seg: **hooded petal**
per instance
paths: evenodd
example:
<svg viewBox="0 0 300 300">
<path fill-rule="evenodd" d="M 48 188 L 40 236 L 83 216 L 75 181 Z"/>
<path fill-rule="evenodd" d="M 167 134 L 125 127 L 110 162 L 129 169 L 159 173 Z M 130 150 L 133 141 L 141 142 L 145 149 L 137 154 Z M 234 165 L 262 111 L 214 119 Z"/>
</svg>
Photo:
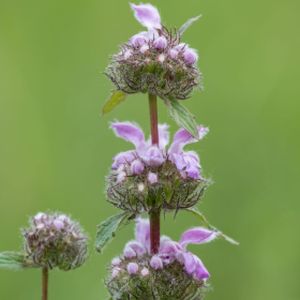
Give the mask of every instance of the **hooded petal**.
<svg viewBox="0 0 300 300">
<path fill-rule="evenodd" d="M 149 251 L 150 247 L 150 224 L 148 219 L 138 218 L 137 218 L 136 222 L 135 237 L 136 241 L 137 241 L 140 243 Z"/>
<path fill-rule="evenodd" d="M 143 131 L 136 125 L 130 122 L 115 122 L 111 124 L 111 128 L 112 128 L 117 137 L 123 138 L 125 140 L 134 144 L 137 149 L 143 147 L 145 144 L 145 139 Z"/>
<path fill-rule="evenodd" d="M 146 44 L 148 42 L 149 38 L 148 32 L 147 32 L 144 31 L 137 34 L 136 34 L 130 38 L 129 43 L 133 46 L 137 48 L 142 46 Z"/>
<path fill-rule="evenodd" d="M 141 256 L 145 254 L 147 251 L 147 250 L 143 244 L 137 241 L 130 241 L 126 244 L 125 249 L 128 247 L 132 249 L 136 254 L 137 256 Z"/>
<path fill-rule="evenodd" d="M 135 17 L 140 24 L 141 22 L 141 24 L 149 29 L 159 29 L 162 27 L 161 24 L 161 20 L 160 15 L 157 9 L 157 8 L 150 4 L 142 4 L 138 5 L 131 3 L 130 5 L 134 12 Z"/>
<path fill-rule="evenodd" d="M 146 164 L 152 167 L 157 167 L 161 165 L 165 162 L 166 159 L 163 154 L 163 151 L 155 145 L 151 145 L 146 149 L 142 151 L 138 151 L 138 153 L 139 155 Z"/>
<path fill-rule="evenodd" d="M 196 265 L 194 272 L 194 277 L 200 281 L 208 279 L 210 276 L 209 272 L 208 271 L 203 263 L 200 258 L 195 255 L 193 255 L 194 260 Z"/>
<path fill-rule="evenodd" d="M 197 142 L 198 140 L 198 139 L 194 138 L 188 131 L 182 128 L 175 133 L 174 137 L 173 142 L 170 147 L 168 152 L 170 155 L 174 153 L 179 153 L 183 150 L 184 146 L 188 144 Z M 198 126 L 199 140 L 202 139 L 208 132 L 210 130 L 206 127 L 200 126 Z"/>
<path fill-rule="evenodd" d="M 130 164 L 134 159 L 135 161 L 136 156 L 135 152 L 131 150 L 130 151 L 122 152 L 121 152 L 114 157 L 112 167 L 114 169 L 118 169 L 121 165 L 126 164 Z"/>
<path fill-rule="evenodd" d="M 192 253 L 188 252 L 182 252 L 181 255 L 181 259 L 184 265 L 185 269 L 185 270 L 188 274 L 192 274 L 195 271 L 196 267 L 196 262 Z"/>
<path fill-rule="evenodd" d="M 201 244 L 210 242 L 218 236 L 217 232 L 204 228 L 200 227 L 196 227 L 188 230 L 183 233 L 179 242 L 182 247 L 186 247 L 189 244 Z"/>
</svg>

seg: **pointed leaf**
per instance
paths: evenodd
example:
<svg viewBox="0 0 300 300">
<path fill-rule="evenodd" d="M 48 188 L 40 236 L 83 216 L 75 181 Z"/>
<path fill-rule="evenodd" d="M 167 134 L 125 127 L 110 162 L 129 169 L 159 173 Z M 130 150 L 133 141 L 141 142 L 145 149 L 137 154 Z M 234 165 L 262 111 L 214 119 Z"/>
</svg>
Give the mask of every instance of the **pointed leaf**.
<svg viewBox="0 0 300 300">
<path fill-rule="evenodd" d="M 20 270 L 25 268 L 34 267 L 36 266 L 33 263 L 27 259 L 25 254 L 24 253 L 9 251 L 5 251 L 7 252 L 0 252 L 0 268 L 8 269 L 13 270 Z"/>
<path fill-rule="evenodd" d="M 131 213 L 127 212 L 122 212 L 122 213 L 112 216 L 107 219 L 101 223 L 97 226 L 96 241 L 96 251 L 101 252 L 105 245 L 114 237 L 116 232 L 122 224 L 123 224 L 127 221 L 133 218 L 135 216 Z"/>
<path fill-rule="evenodd" d="M 178 31 L 179 35 L 181 36 L 195 21 L 199 20 L 202 16 L 203 15 L 201 15 L 191 18 L 184 23 L 180 28 Z"/>
<path fill-rule="evenodd" d="M 226 235 L 219 230 L 215 227 L 211 225 L 203 214 L 196 208 L 188 208 L 185 210 L 192 213 L 196 216 L 197 216 L 203 226 L 207 227 L 208 229 L 216 231 L 220 237 L 230 243 L 235 245 L 239 245 L 239 243 L 230 237 Z"/>
<path fill-rule="evenodd" d="M 105 114 L 111 111 L 118 105 L 126 99 L 127 94 L 122 91 L 118 90 L 116 91 L 114 91 L 108 100 L 107 100 L 102 109 L 102 114 Z"/>
<path fill-rule="evenodd" d="M 179 127 L 183 127 L 185 129 L 190 133 L 196 138 L 198 139 L 199 137 L 197 126 L 194 115 L 190 113 L 190 112 L 187 108 L 182 105 L 181 105 L 179 101 L 175 99 L 171 99 L 173 100 L 165 100 L 165 102 L 169 111 L 169 113 L 172 118 L 177 124 Z"/>
</svg>

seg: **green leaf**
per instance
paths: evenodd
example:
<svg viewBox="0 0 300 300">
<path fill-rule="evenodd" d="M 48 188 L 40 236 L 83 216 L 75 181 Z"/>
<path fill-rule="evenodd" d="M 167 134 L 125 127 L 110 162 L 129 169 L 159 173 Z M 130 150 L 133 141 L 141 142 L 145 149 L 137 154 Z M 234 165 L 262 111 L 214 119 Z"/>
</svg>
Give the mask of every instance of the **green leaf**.
<svg viewBox="0 0 300 300">
<path fill-rule="evenodd" d="M 126 99 L 127 94 L 120 90 L 116 90 L 118 91 L 114 91 L 108 100 L 107 100 L 102 109 L 102 114 L 105 114 L 112 111 L 114 108 Z"/>
<path fill-rule="evenodd" d="M 97 226 L 96 241 L 96 251 L 101 252 L 105 245 L 114 237 L 116 232 L 122 224 L 131 219 L 134 217 L 134 214 L 127 212 L 122 212 L 122 213 L 112 216 L 107 219 L 101 223 Z"/>
<path fill-rule="evenodd" d="M 178 31 L 179 35 L 181 36 L 195 21 L 199 20 L 202 16 L 203 15 L 201 15 L 191 18 L 186 22 L 182 25 Z"/>
<path fill-rule="evenodd" d="M 192 115 L 188 109 L 179 103 L 179 101 L 175 99 L 171 99 L 173 100 L 165 100 L 165 102 L 169 111 L 169 113 L 172 118 L 177 124 L 179 127 L 183 127 L 184 128 L 191 134 L 196 138 L 198 139 L 199 137 L 197 126 L 194 115 Z"/>
<path fill-rule="evenodd" d="M 230 243 L 235 245 L 239 245 L 239 243 L 230 237 L 226 235 L 219 230 L 215 227 L 209 223 L 205 216 L 196 208 L 187 208 L 186 211 L 190 212 L 196 216 L 200 221 L 203 226 L 211 230 L 213 230 L 217 232 L 220 237 Z"/>
<path fill-rule="evenodd" d="M 17 252 L 9 251 L 5 252 L 0 252 L 0 268 L 3 268 L 13 270 L 19 270 L 23 269 L 27 267 L 33 266 L 33 264 L 30 264 L 27 260 L 25 254 Z"/>
</svg>

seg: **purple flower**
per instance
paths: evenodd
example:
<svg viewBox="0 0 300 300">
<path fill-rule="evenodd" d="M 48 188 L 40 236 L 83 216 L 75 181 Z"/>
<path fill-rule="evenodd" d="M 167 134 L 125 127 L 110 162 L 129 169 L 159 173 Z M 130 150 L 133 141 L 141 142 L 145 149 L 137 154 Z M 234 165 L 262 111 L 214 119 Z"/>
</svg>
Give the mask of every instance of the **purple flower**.
<svg viewBox="0 0 300 300">
<path fill-rule="evenodd" d="M 163 269 L 163 264 L 162 260 L 158 255 L 154 255 L 154 257 L 153 255 L 150 261 L 150 265 L 153 269 L 157 270 L 159 269 Z"/>
<path fill-rule="evenodd" d="M 148 146 L 146 150 L 140 153 L 141 157 L 146 164 L 153 167 L 157 167 L 161 165 L 165 162 L 166 158 L 165 158 L 163 153 L 162 150 L 157 147 L 157 145 L 150 145 L 152 146 Z"/>
<path fill-rule="evenodd" d="M 148 176 L 147 178 L 150 184 L 154 184 L 158 182 L 158 178 L 157 174 L 153 173 L 154 172 L 150 172 L 149 171 Z"/>
<path fill-rule="evenodd" d="M 178 55 L 178 50 L 171 48 L 173 49 L 170 49 L 168 53 L 171 59 L 175 59 L 173 60 L 177 59 Z"/>
<path fill-rule="evenodd" d="M 160 248 L 158 253 L 150 258 L 149 265 L 156 270 L 160 269 L 176 261 L 182 264 L 185 271 L 194 278 L 201 281 L 210 277 L 209 273 L 199 257 L 186 250 L 186 247 L 190 244 L 201 244 L 209 242 L 217 238 L 219 234 L 215 231 L 200 227 L 196 227 L 185 231 L 182 235 L 179 242 L 174 241 L 166 236 L 162 236 L 160 242 Z M 126 244 L 124 251 L 124 258 L 132 258 L 137 256 L 146 254 L 151 255 L 150 250 L 150 227 L 149 220 L 140 218 L 138 218 L 136 224 L 135 241 L 131 241 Z M 131 266 L 131 274 L 135 274 L 138 270 L 138 265 L 134 266 Z M 128 253 L 132 254 L 132 257 L 128 257 Z"/>
<path fill-rule="evenodd" d="M 141 24 L 149 29 L 160 29 L 161 27 L 161 22 L 160 15 L 158 11 L 155 7 L 150 4 L 141 4 L 139 5 L 131 4 L 131 8 L 133 9 L 136 18 Z"/>
<path fill-rule="evenodd" d="M 121 262 L 121 259 L 119 257 L 115 257 L 112 261 L 111 264 L 114 266 L 119 266 Z"/>
<path fill-rule="evenodd" d="M 136 34 L 130 38 L 130 42 L 134 47 L 138 48 L 144 45 L 148 42 L 149 38 L 148 37 L 148 33 L 146 32 L 141 32 L 137 34 Z"/>
<path fill-rule="evenodd" d="M 168 43 L 165 37 L 161 36 L 154 40 L 153 45 L 156 49 L 161 50 L 165 49 L 167 47 Z"/>
<path fill-rule="evenodd" d="M 133 262 L 129 263 L 127 266 L 127 270 L 130 275 L 133 275 L 137 273 L 139 268 L 138 264 Z"/>
<path fill-rule="evenodd" d="M 192 65 L 196 63 L 198 59 L 198 55 L 196 51 L 196 50 L 190 48 L 186 48 L 183 53 L 183 56 L 184 60 L 187 65 Z"/>
<path fill-rule="evenodd" d="M 201 179 L 201 170 L 199 157 L 196 152 L 183 150 L 186 145 L 199 141 L 184 129 L 180 129 L 175 133 L 173 142 L 167 151 L 166 147 L 169 141 L 169 133 L 167 124 L 159 124 L 159 146 L 155 145 L 152 145 L 150 139 L 146 140 L 143 132 L 139 126 L 133 123 L 127 122 L 114 122 L 111 126 L 117 136 L 131 143 L 135 146 L 135 150 L 133 150 L 122 152 L 115 156 L 112 169 L 119 170 L 118 182 L 122 182 L 126 177 L 124 168 L 118 169 L 122 166 L 129 166 L 132 174 L 137 175 L 141 174 L 147 166 L 152 168 L 159 167 L 168 160 L 172 162 L 180 173 L 183 178 Z M 198 126 L 199 140 L 203 138 L 208 132 L 208 128 L 202 126 Z M 151 175 L 152 178 L 148 181 L 155 183 L 156 179 Z"/>
<path fill-rule="evenodd" d="M 145 166 L 144 165 L 141 161 L 142 160 L 137 159 L 132 162 L 130 168 L 131 166 L 131 171 L 134 175 L 139 174 L 141 174 L 144 170 Z"/>
</svg>

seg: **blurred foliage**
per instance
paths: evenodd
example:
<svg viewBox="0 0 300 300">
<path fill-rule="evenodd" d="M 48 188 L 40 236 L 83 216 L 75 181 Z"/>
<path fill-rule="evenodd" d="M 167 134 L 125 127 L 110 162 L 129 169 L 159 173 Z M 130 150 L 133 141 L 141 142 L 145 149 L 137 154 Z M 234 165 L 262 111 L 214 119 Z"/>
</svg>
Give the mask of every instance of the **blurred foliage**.
<svg viewBox="0 0 300 300">
<path fill-rule="evenodd" d="M 204 75 L 205 90 L 184 103 L 202 123 L 209 126 L 211 130 L 207 138 L 191 147 L 199 152 L 207 176 L 213 178 L 215 184 L 210 187 L 200 208 L 216 226 L 240 242 L 240 246 L 236 247 L 220 240 L 212 244 L 190 248 L 202 258 L 212 275 L 211 282 L 214 288 L 206 299 L 211 300 L 241 299 L 246 300 L 295 300 L 300 298 L 299 278 L 300 274 L 299 199 L 299 131 L 300 127 L 299 52 L 300 2 L 295 0 L 237 1 L 192 1 L 167 0 L 151 2 L 159 7 L 166 25 L 180 26 L 190 17 L 202 14 L 203 18 L 186 31 L 183 39 L 199 50 L 201 69 Z M 92 248 L 97 224 L 117 212 L 104 198 L 104 177 L 110 167 L 112 156 L 121 150 L 129 149 L 130 145 L 114 137 L 107 124 L 113 119 L 138 121 L 149 133 L 146 97 L 139 95 L 130 97 L 109 115 L 100 118 L 101 108 L 111 91 L 111 83 L 102 75 L 110 55 L 118 50 L 117 46 L 142 28 L 134 19 L 126 1 L 75 0 L 71 1 L 0 0 L 0 221 L 0 250 L 19 250 L 21 243 L 19 228 L 27 223 L 27 217 L 41 210 L 54 209 L 72 214 L 90 233 Z M 125 242 L 133 236 L 133 224 L 122 229 L 101 256 L 93 252 L 86 266 L 70 273 L 54 271 L 50 274 L 50 299 L 105 299 L 103 280 L 109 260 L 120 252 Z M 15 272 L 0 270 L 0 299 L 40 299 L 40 274 L 38 270 Z M 182 211 L 175 221 L 169 215 L 162 222 L 162 231 L 177 239 L 182 231 L 198 222 Z M 169 119 L 164 104 L 160 103 L 160 120 L 170 122 L 172 131 L 176 131 L 176 125 Z"/>
</svg>

